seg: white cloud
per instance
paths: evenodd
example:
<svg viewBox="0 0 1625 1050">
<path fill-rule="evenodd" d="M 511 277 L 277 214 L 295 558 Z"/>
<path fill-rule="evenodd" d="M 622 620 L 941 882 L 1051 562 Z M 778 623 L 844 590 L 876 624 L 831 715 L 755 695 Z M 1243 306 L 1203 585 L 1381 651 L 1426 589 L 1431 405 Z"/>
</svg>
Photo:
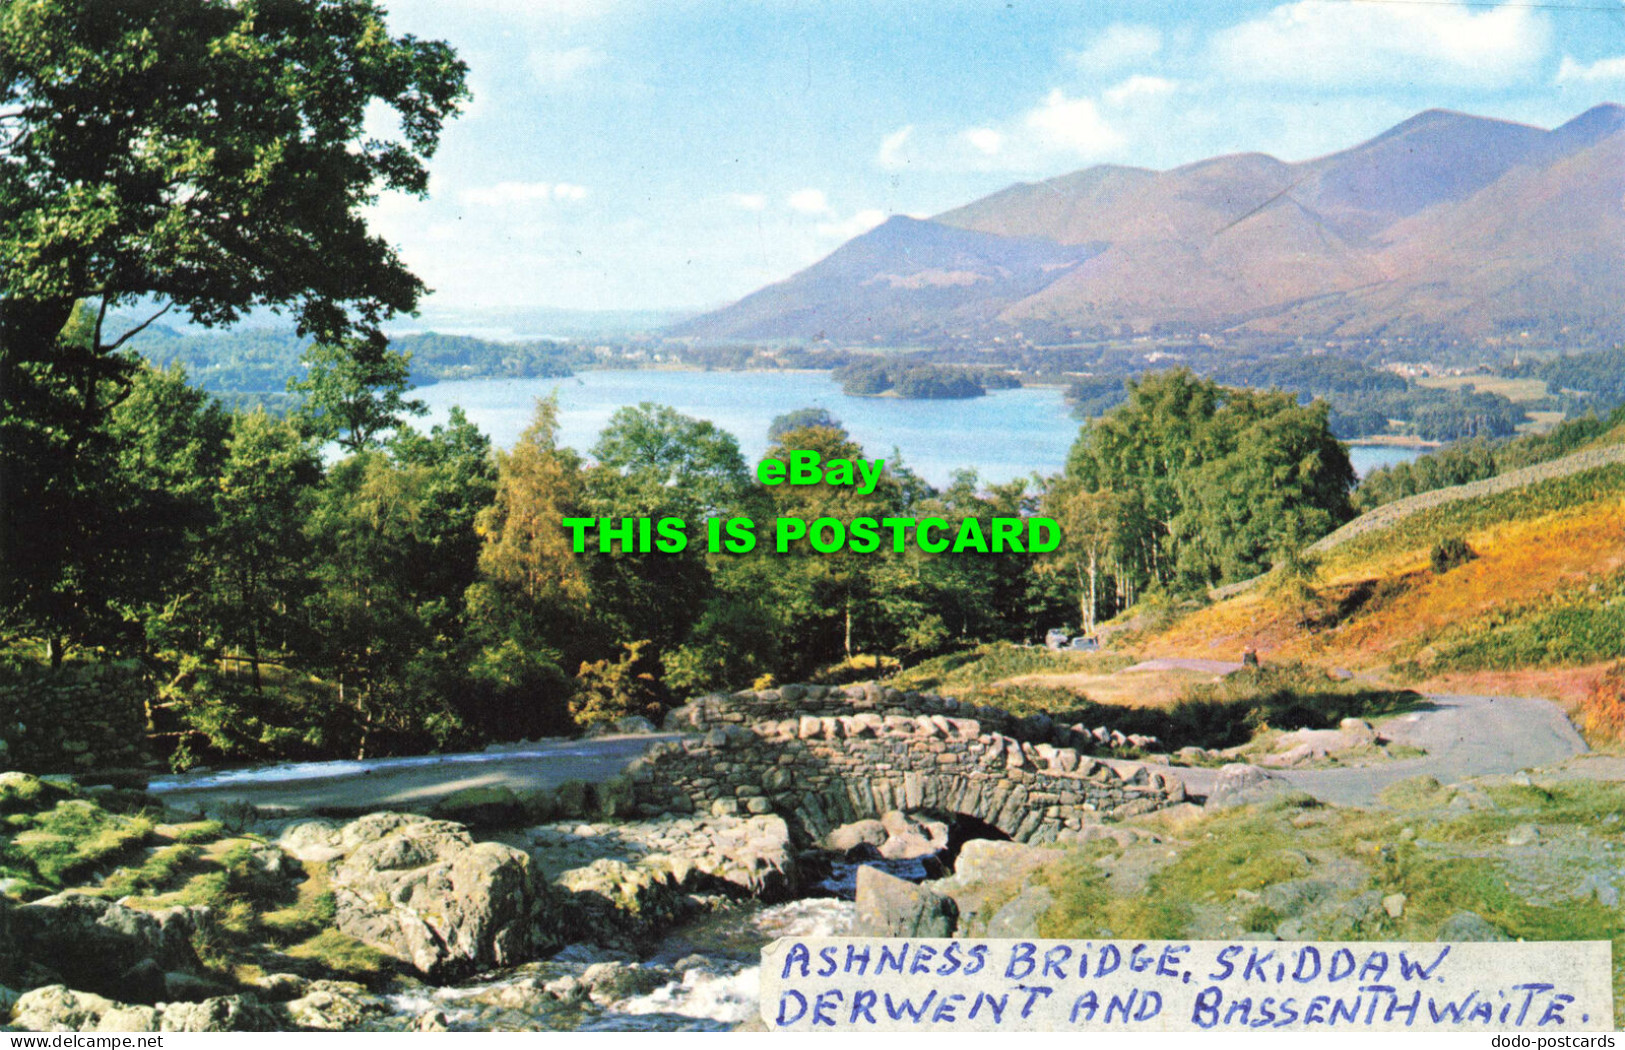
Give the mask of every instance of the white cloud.
<svg viewBox="0 0 1625 1050">
<path fill-rule="evenodd" d="M 877 159 L 881 168 L 885 170 L 897 170 L 906 166 L 910 163 L 909 143 L 915 129 L 913 125 L 907 125 L 886 136 L 882 140 Z"/>
<path fill-rule="evenodd" d="M 1625 56 L 1610 57 L 1588 64 L 1582 64 L 1566 54 L 1561 62 L 1555 78 L 1557 83 L 1601 83 L 1625 81 Z"/>
<path fill-rule="evenodd" d="M 1057 88 L 1035 106 L 1000 122 L 955 131 L 907 126 L 883 138 L 876 161 L 883 170 L 898 171 L 914 164 L 928 170 L 989 171 L 1034 173 L 1059 166 L 1107 159 L 1125 146 L 1125 137 L 1103 111 L 1101 100 L 1087 96 L 1074 97 Z M 1174 83 L 1152 77 L 1134 77 L 1118 88 L 1113 117 L 1124 109 L 1169 93 Z"/>
<path fill-rule="evenodd" d="M 586 187 L 570 183 L 526 182 L 504 181 L 491 186 L 472 188 L 461 192 L 458 197 L 464 204 L 480 207 L 509 207 L 538 204 L 554 201 L 582 201 L 589 193 Z"/>
<path fill-rule="evenodd" d="M 1175 92 L 1179 88 L 1177 82 L 1166 78 L 1147 75 L 1134 75 L 1102 93 L 1102 98 L 1108 104 L 1115 107 L 1124 107 L 1140 101 L 1166 96 Z"/>
<path fill-rule="evenodd" d="M 818 189 L 809 188 L 794 192 L 788 196 L 787 203 L 793 210 L 806 214 L 822 214 L 827 213 L 831 210 L 824 192 Z"/>
<path fill-rule="evenodd" d="M 734 193 L 729 195 L 729 200 L 737 207 L 747 211 L 760 212 L 767 207 L 767 198 L 761 194 Z"/>
<path fill-rule="evenodd" d="M 1003 134 L 991 128 L 978 128 L 965 132 L 965 138 L 972 146 L 983 153 L 991 156 L 999 153 L 1003 146 L 1005 139 Z"/>
<path fill-rule="evenodd" d="M 1059 88 L 1049 94 L 1041 105 L 1030 111 L 1023 118 L 1021 123 L 1035 135 L 1039 145 L 1047 150 L 1071 152 L 1081 157 L 1093 157 L 1108 153 L 1122 144 L 1122 136 L 1103 119 L 1095 102 L 1088 98 L 1070 98 Z"/>
<path fill-rule="evenodd" d="M 1154 57 L 1161 51 L 1163 44 L 1162 33 L 1154 27 L 1116 22 L 1100 33 L 1086 48 L 1068 55 L 1068 59 L 1082 70 L 1091 73 L 1107 73 L 1116 71 L 1136 62 Z"/>
<path fill-rule="evenodd" d="M 819 236 L 845 241 L 860 235 L 882 224 L 887 218 L 886 213 L 878 209 L 864 209 L 844 220 L 819 223 L 814 229 Z"/>
<path fill-rule="evenodd" d="M 1326 87 L 1438 83 L 1500 88 L 1536 72 L 1549 47 L 1550 27 L 1547 17 L 1525 5 L 1509 5 L 1478 11 L 1460 3 L 1406 4 L 1327 3 L 1305 0 L 1275 7 L 1261 17 L 1221 30 L 1212 40 L 1214 69 L 1228 79 L 1246 82 L 1281 82 Z"/>
<path fill-rule="evenodd" d="M 565 49 L 544 49 L 533 52 L 528 61 L 528 67 L 540 82 L 551 85 L 558 85 L 570 82 L 583 73 L 603 64 L 606 57 L 604 53 L 594 48 L 583 46 Z"/>
</svg>

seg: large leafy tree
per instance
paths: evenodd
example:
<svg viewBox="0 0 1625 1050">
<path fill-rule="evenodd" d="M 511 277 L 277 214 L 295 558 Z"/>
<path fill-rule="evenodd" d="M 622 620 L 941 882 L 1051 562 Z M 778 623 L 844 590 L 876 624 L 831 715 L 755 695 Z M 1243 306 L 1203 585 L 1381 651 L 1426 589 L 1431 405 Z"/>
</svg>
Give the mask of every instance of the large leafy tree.
<svg viewBox="0 0 1625 1050">
<path fill-rule="evenodd" d="M 304 353 L 305 376 L 289 381 L 289 391 L 305 396 L 296 416 L 301 429 L 311 437 L 335 443 L 352 453 L 379 446 L 385 433 L 401 427 L 405 414 L 422 415 L 428 410 L 422 401 L 406 397 L 410 384 L 410 355 L 390 349 L 387 340 L 378 335 L 350 340 L 346 345 L 314 344 Z"/>
<path fill-rule="evenodd" d="M 222 650 L 247 662 L 255 692 L 261 689 L 261 665 L 270 654 L 286 652 L 296 631 L 300 603 L 309 589 L 307 543 L 302 530 L 322 472 L 314 449 L 289 422 L 257 412 L 237 417 L 215 492 L 217 523 L 214 534 L 212 612 Z"/>
<path fill-rule="evenodd" d="M 651 645 L 643 660 L 657 660 L 686 639 L 693 625 L 693 617 L 671 615 L 672 608 L 695 609 L 704 606 L 712 587 L 704 549 L 703 522 L 707 517 L 744 511 L 757 497 L 735 438 L 708 422 L 691 418 L 665 406 L 645 403 L 618 409 L 591 451 L 597 465 L 583 473 L 584 496 L 589 516 L 609 520 L 674 518 L 683 521 L 691 541 L 681 553 L 646 552 L 624 549 L 602 554 L 593 541 L 584 560 L 590 582 L 589 606 L 606 633 L 625 642 L 648 641 Z"/>
<path fill-rule="evenodd" d="M 1057 488 L 1073 500 L 1106 494 L 1110 500 L 1075 505 L 1084 532 L 1067 534 L 1075 555 L 1080 538 L 1092 548 L 1081 555 L 1098 569 L 1102 551 L 1114 565 L 1119 605 L 1131 604 L 1137 591 L 1149 585 L 1189 591 L 1263 572 L 1299 546 L 1331 530 L 1351 515 L 1349 492 L 1356 479 L 1345 447 L 1331 434 L 1325 403 L 1302 405 L 1290 394 L 1227 388 L 1180 369 L 1128 383 L 1128 401 L 1082 429 Z"/>
<path fill-rule="evenodd" d="M 423 288 L 388 244 L 368 231 L 361 209 L 385 189 L 421 194 L 443 123 L 465 96 L 465 67 L 446 44 L 389 35 L 380 9 L 368 0 L 5 0 L 0 6 L 0 549 L 0 612 L 12 627 L 36 627 L 49 614 L 31 600 L 52 591 L 73 490 L 88 483 L 79 467 L 111 404 L 128 395 L 131 365 L 114 351 L 161 312 L 174 311 L 202 324 L 229 323 L 256 306 L 290 311 L 302 332 L 331 345 L 355 338 L 374 346 L 379 322 L 414 307 Z M 398 117 L 398 135 L 376 138 L 365 129 L 370 107 L 380 103 Z M 63 334 L 81 301 L 93 307 L 86 332 Z M 119 308 L 147 311 L 146 318 L 116 331 Z"/>
<path fill-rule="evenodd" d="M 570 534 L 561 520 L 584 513 L 581 461 L 573 450 L 558 445 L 557 402 L 551 398 L 537 402 L 535 418 L 510 451 L 496 451 L 495 495 L 474 521 L 482 543 L 477 560 L 479 579 L 465 592 L 470 632 L 479 647 L 470 672 L 489 689 L 489 711 L 516 734 L 558 730 L 569 722 L 566 707 L 571 685 L 565 671 L 603 653 L 608 640 L 595 638 L 588 577 L 582 557 L 573 554 Z"/>
</svg>

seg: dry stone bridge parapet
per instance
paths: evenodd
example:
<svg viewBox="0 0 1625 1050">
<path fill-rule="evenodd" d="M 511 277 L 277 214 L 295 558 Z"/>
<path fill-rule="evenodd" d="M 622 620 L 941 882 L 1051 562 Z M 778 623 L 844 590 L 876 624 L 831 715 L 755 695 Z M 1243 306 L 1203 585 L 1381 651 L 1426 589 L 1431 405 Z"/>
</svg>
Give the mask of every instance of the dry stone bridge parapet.
<svg viewBox="0 0 1625 1050">
<path fill-rule="evenodd" d="M 670 713 L 665 728 L 695 734 L 656 746 L 629 766 L 638 813 L 778 813 L 813 841 L 841 825 L 896 810 L 932 810 L 974 817 L 1025 843 L 1079 841 L 1086 825 L 1148 812 L 1185 800 L 1184 786 L 1178 779 L 1135 763 L 1097 761 L 1090 753 L 1118 734 L 1055 725 L 1044 715 L 1025 718 L 927 693 L 903 692 L 870 684 L 840 688 L 792 685 L 768 690 L 702 697 Z"/>
</svg>

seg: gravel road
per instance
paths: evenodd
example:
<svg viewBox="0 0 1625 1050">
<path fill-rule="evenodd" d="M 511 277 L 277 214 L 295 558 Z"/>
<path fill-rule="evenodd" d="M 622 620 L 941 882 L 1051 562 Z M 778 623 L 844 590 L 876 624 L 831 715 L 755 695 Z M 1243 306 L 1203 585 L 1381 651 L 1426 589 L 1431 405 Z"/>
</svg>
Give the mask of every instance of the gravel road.
<svg viewBox="0 0 1625 1050">
<path fill-rule="evenodd" d="M 267 811 L 355 813 L 396 808 L 422 811 L 439 798 L 470 787 L 504 786 L 516 791 L 554 787 L 567 780 L 601 781 L 612 777 L 655 742 L 681 738 L 677 733 L 548 741 L 498 747 L 479 752 L 357 762 L 322 762 L 231 771 L 182 774 L 153 781 L 148 789 L 176 808 L 215 811 L 224 803 L 250 804 Z"/>
<path fill-rule="evenodd" d="M 1452 695 L 1429 695 L 1426 706 L 1386 722 L 1379 730 L 1390 740 L 1425 750 L 1424 756 L 1357 768 L 1335 769 L 1273 770 L 1296 786 L 1326 802 L 1347 805 L 1372 805 L 1383 788 L 1411 776 L 1431 775 L 1444 784 L 1474 776 L 1515 773 L 1521 770 L 1557 764 L 1589 750 L 1561 709 L 1550 701 L 1532 698 Z M 1173 769 L 1193 794 L 1206 794 L 1218 772 L 1211 769 Z"/>
</svg>

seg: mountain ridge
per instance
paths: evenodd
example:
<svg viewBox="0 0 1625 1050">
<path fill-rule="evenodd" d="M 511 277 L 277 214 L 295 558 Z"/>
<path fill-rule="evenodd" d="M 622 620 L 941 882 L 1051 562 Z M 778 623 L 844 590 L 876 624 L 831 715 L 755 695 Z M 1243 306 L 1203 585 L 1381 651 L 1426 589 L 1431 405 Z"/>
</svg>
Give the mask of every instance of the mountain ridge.
<svg viewBox="0 0 1625 1050">
<path fill-rule="evenodd" d="M 798 274 L 676 328 L 673 334 L 705 338 L 808 338 L 897 343 L 982 339 L 1024 331 L 1030 337 L 1176 329 L 1333 338 L 1485 338 L 1512 331 L 1614 338 L 1625 334 L 1616 292 L 1625 280 L 1625 106 L 1605 102 L 1552 129 L 1440 109 L 1426 110 L 1359 144 L 1311 159 L 1291 163 L 1259 152 L 1228 153 L 1161 171 L 1124 165 L 1098 165 L 1038 182 L 1020 182 L 926 220 L 889 221 Z M 945 260 L 957 250 L 967 264 L 952 292 L 945 290 Z M 891 278 L 888 296 L 871 290 Z"/>
</svg>

